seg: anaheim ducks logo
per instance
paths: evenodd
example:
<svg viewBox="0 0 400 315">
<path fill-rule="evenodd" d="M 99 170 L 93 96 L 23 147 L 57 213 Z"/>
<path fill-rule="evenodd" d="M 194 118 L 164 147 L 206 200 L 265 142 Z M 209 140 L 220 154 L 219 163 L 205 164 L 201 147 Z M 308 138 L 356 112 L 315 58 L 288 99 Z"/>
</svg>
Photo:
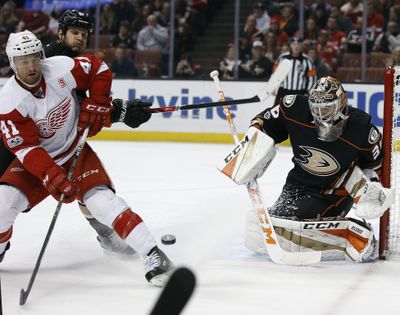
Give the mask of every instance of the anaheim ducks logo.
<svg viewBox="0 0 400 315">
<path fill-rule="evenodd" d="M 66 97 L 63 101 L 48 113 L 46 119 L 42 119 L 36 122 L 37 127 L 38 125 L 39 133 L 40 137 L 47 139 L 53 136 L 56 132 L 58 130 L 62 128 L 68 119 L 69 114 L 71 110 L 71 99 Z"/>
<path fill-rule="evenodd" d="M 304 170 L 312 174 L 320 176 L 328 176 L 332 175 L 336 173 L 340 170 L 340 166 L 336 159 L 330 154 L 322 150 L 316 148 L 305 146 L 298 146 L 307 153 L 305 154 L 300 154 L 301 158 L 294 158 Z"/>
</svg>

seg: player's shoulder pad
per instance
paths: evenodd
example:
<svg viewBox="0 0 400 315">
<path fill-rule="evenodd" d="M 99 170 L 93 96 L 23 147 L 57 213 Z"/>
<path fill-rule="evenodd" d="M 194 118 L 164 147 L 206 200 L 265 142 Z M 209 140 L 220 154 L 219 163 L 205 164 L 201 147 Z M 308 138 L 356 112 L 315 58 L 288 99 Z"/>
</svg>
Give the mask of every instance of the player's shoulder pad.
<svg viewBox="0 0 400 315">
<path fill-rule="evenodd" d="M 349 106 L 350 121 L 348 123 L 348 132 L 345 133 L 352 138 L 356 138 L 352 141 L 359 142 L 359 145 L 365 146 L 373 145 L 379 142 L 381 138 L 381 133 L 376 126 L 371 123 L 371 116 L 367 113 L 359 109 Z"/>
<path fill-rule="evenodd" d="M 30 95 L 30 93 L 21 87 L 17 82 L 13 75 L 0 90 L 0 115 L 5 115 L 11 112 L 15 109 L 18 109 L 23 102 L 24 99 Z"/>
<path fill-rule="evenodd" d="M 70 72 L 73 69 L 74 65 L 74 61 L 72 58 L 65 56 L 53 56 L 55 57 L 46 58 L 43 62 L 42 70 L 43 72 L 44 77 L 48 80 L 59 77 L 65 74 Z"/>
<path fill-rule="evenodd" d="M 297 96 L 297 95 L 292 94 L 294 95 L 287 95 L 283 97 L 281 103 L 283 107 L 288 108 L 292 107 L 296 100 Z"/>
</svg>

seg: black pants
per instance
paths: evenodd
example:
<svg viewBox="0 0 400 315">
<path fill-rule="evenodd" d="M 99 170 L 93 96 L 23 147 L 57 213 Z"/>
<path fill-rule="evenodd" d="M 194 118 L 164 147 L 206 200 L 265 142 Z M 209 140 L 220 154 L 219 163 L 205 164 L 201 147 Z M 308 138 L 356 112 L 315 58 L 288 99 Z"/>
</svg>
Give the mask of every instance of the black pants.
<svg viewBox="0 0 400 315">
<path fill-rule="evenodd" d="M 280 102 L 281 98 L 282 98 L 287 95 L 303 95 L 307 94 L 307 90 L 292 90 L 281 88 L 279 88 L 276 96 L 274 105 L 276 105 Z"/>
<path fill-rule="evenodd" d="M 315 190 L 307 189 L 299 184 L 291 183 L 286 183 L 283 188 L 282 192 L 270 211 L 271 215 L 288 218 L 288 219 L 295 220 L 314 219 L 318 217 L 330 217 L 345 216 L 350 210 L 353 204 L 353 199 L 349 196 L 342 196 L 322 194 Z"/>
<path fill-rule="evenodd" d="M 16 158 L 15 155 L 8 150 L 3 142 L 2 138 L 0 141 L 0 177 L 2 176 L 8 167 L 15 158 Z"/>
</svg>

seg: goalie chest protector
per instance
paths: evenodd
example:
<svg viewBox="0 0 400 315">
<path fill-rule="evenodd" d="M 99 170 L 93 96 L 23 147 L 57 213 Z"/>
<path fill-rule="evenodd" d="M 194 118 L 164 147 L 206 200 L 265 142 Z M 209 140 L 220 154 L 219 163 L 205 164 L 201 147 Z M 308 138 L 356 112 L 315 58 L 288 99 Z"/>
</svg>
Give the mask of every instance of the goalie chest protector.
<svg viewBox="0 0 400 315">
<path fill-rule="evenodd" d="M 349 115 L 341 137 L 334 142 L 326 142 L 319 139 L 314 124 L 306 96 L 298 95 L 287 95 L 274 107 L 266 109 L 255 117 L 254 121 L 260 122 L 264 131 L 278 143 L 290 138 L 294 156 L 292 160 L 294 167 L 288 174 L 287 182 L 295 182 L 319 190 L 333 187 L 338 178 L 352 166 L 354 162 L 362 168 L 379 168 L 382 159 L 381 144 L 381 134 L 377 128 L 371 124 L 371 117 L 366 113 L 356 108 L 349 107 Z"/>
</svg>

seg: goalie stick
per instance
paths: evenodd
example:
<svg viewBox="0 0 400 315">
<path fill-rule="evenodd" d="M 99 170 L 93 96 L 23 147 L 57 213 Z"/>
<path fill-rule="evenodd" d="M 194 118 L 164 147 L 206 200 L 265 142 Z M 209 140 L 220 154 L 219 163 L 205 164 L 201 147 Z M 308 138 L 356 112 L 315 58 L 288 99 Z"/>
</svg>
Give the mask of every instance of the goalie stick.
<svg viewBox="0 0 400 315">
<path fill-rule="evenodd" d="M 204 103 L 198 104 L 183 105 L 177 106 L 169 106 L 157 108 L 149 108 L 148 110 L 153 113 L 170 112 L 184 110 L 199 109 L 204 108 L 224 106 L 245 104 L 265 101 L 279 86 L 290 70 L 292 66 L 292 62 L 288 59 L 284 59 L 278 66 L 274 72 L 264 88 L 258 92 L 254 97 L 234 100 L 228 100 L 224 99 L 217 102 Z"/>
<path fill-rule="evenodd" d="M 49 227 L 44 241 L 40 252 L 35 265 L 34 270 L 33 270 L 26 290 L 21 289 L 20 294 L 20 299 L 19 304 L 24 305 L 29 295 L 35 279 L 37 274 L 46 248 L 53 230 L 65 197 L 63 193 L 58 202 L 56 209 Z M 76 153 L 75 153 L 73 161 L 67 177 L 70 181 L 77 165 L 81 152 L 86 142 L 87 136 L 88 138 L 89 128 L 86 128 L 83 133 L 79 141 Z"/>
<path fill-rule="evenodd" d="M 247 190 L 260 225 L 260 229 L 266 249 L 272 261 L 278 264 L 293 265 L 306 265 L 320 262 L 321 258 L 321 252 L 316 251 L 308 252 L 287 252 L 280 247 L 275 230 L 272 223 L 269 213 L 263 203 L 260 189 L 256 179 L 253 179 L 252 181 L 246 184 Z M 276 89 L 285 78 L 291 69 L 292 67 L 292 62 L 288 60 L 280 63 L 268 82 L 265 90 L 268 91 L 267 97 Z M 230 111 L 228 106 L 224 106 L 224 112 L 236 145 L 240 143 L 238 136 L 237 131 L 231 116 Z M 218 71 L 214 70 L 209 74 L 213 80 L 221 101 L 226 100 L 222 90 L 218 76 Z"/>
</svg>

